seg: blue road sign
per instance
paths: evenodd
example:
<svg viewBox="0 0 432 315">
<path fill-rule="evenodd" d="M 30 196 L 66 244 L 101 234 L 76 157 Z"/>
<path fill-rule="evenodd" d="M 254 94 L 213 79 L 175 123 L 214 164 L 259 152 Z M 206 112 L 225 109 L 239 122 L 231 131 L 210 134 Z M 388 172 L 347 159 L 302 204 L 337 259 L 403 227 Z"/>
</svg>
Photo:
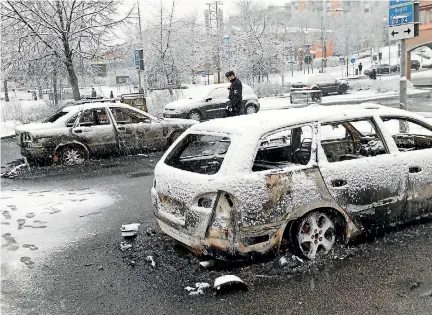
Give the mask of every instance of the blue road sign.
<svg viewBox="0 0 432 315">
<path fill-rule="evenodd" d="M 202 77 L 206 77 L 206 72 L 201 72 Z"/>
<path fill-rule="evenodd" d="M 413 2 L 413 0 L 390 0 L 389 3 L 390 8 L 392 6 L 396 6 L 402 4 L 408 3 L 409 2 Z"/>
<path fill-rule="evenodd" d="M 138 66 L 140 65 L 140 61 L 139 50 L 135 50 L 135 65 Z"/>
<path fill-rule="evenodd" d="M 351 63 L 355 63 L 356 61 L 356 59 L 355 58 L 351 58 L 350 61 Z"/>
<path fill-rule="evenodd" d="M 413 10 L 414 12 L 414 7 L 412 2 L 400 6 L 394 7 L 390 7 L 389 10 L 389 26 L 395 26 L 409 23 L 413 23 L 414 17 Z"/>
</svg>

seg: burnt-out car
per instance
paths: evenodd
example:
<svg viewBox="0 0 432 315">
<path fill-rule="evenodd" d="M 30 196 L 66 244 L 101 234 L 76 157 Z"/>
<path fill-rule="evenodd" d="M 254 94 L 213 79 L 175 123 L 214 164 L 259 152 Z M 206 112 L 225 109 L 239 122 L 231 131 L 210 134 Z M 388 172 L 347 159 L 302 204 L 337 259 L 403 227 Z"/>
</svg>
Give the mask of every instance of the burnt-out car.
<svg viewBox="0 0 432 315">
<path fill-rule="evenodd" d="M 42 122 L 23 125 L 15 129 L 18 143 L 21 148 L 21 153 L 30 161 L 39 161 L 50 160 L 67 165 L 76 164 L 81 164 L 87 159 L 96 156 L 116 154 L 127 154 L 145 151 L 154 151 L 166 149 L 169 145 L 189 127 L 197 122 L 191 120 L 171 119 L 160 119 L 130 106 L 116 103 L 93 103 L 66 107 Z"/>
<path fill-rule="evenodd" d="M 424 117 L 405 111 L 372 104 L 354 106 L 307 107 L 211 121 L 193 126 L 170 147 L 156 166 L 154 184 L 151 191 L 157 222 L 163 231 L 195 252 L 210 255 L 264 253 L 279 249 L 281 244 L 290 243 L 299 254 L 311 259 L 331 250 L 337 240 L 347 241 L 364 232 L 380 227 L 400 223 L 432 214 L 432 127 Z"/>
</svg>

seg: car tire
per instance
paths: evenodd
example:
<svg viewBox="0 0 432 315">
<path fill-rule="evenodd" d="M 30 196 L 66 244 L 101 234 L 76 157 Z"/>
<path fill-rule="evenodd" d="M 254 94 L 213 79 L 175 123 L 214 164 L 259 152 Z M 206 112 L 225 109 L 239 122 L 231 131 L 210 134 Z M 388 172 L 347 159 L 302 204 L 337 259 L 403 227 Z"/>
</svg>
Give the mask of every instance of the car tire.
<svg viewBox="0 0 432 315">
<path fill-rule="evenodd" d="M 58 159 L 61 165 L 71 166 L 72 165 L 82 165 L 88 158 L 87 152 L 80 146 L 74 145 L 69 145 L 62 147 L 58 152 Z"/>
<path fill-rule="evenodd" d="M 202 119 L 202 114 L 197 110 L 194 110 L 190 111 L 188 115 L 188 119 L 196 120 L 197 121 L 201 121 Z"/>
<path fill-rule="evenodd" d="M 322 211 L 314 211 L 308 213 L 294 222 L 291 228 L 291 243 L 296 253 L 301 256 L 308 259 L 314 259 L 327 253 L 333 248 L 337 240 L 338 232 L 336 220 L 326 212 Z"/>
<path fill-rule="evenodd" d="M 250 104 L 246 105 L 244 113 L 246 115 L 253 114 L 257 113 L 258 109 L 257 111 L 257 106 L 254 104 Z"/>
<path fill-rule="evenodd" d="M 339 89 L 338 94 L 342 95 L 347 93 L 348 88 L 347 85 L 343 84 L 339 86 Z"/>
</svg>

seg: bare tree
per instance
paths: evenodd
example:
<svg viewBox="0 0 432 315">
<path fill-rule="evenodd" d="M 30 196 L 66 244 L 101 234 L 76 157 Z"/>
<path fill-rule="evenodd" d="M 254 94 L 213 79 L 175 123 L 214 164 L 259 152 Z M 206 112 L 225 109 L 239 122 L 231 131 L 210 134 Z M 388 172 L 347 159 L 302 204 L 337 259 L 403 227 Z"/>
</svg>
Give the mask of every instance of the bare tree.
<svg viewBox="0 0 432 315">
<path fill-rule="evenodd" d="M 100 1 L 94 0 L 48 0 L 42 1 L 8 0 L 2 3 L 2 22 L 7 26 L 2 28 L 2 32 L 21 35 L 15 39 L 19 51 L 38 51 L 40 58 L 56 58 L 65 66 L 73 92 L 73 96 L 76 100 L 80 99 L 79 87 L 75 67 L 76 60 L 93 59 L 101 49 L 108 46 L 117 26 L 123 22 L 129 16 L 130 12 L 124 16 L 117 19 L 117 10 L 121 0 Z"/>
</svg>

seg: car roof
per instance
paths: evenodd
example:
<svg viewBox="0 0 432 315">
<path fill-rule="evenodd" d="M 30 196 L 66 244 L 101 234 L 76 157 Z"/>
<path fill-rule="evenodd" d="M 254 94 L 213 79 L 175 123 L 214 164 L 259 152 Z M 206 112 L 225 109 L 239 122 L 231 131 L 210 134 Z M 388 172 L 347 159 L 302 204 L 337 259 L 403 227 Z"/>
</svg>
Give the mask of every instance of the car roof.
<svg viewBox="0 0 432 315">
<path fill-rule="evenodd" d="M 72 112 L 72 111 L 77 112 L 82 110 L 96 108 L 100 108 L 104 107 L 111 106 L 126 108 L 133 108 L 133 107 L 128 105 L 119 103 L 99 102 L 92 102 L 94 103 L 89 103 L 74 105 L 63 108 L 63 111 Z"/>
<path fill-rule="evenodd" d="M 260 135 L 282 128 L 312 122 L 320 122 L 344 120 L 351 118 L 370 117 L 375 114 L 393 116 L 404 116 L 422 119 L 421 116 L 402 110 L 371 103 L 365 103 L 358 105 L 344 105 L 326 106 L 318 105 L 299 108 L 295 108 L 280 110 L 270 110 L 250 115 L 246 115 L 221 119 L 216 119 L 195 125 L 190 128 L 191 132 L 197 131 L 216 132 L 232 134 L 251 134 Z"/>
</svg>

